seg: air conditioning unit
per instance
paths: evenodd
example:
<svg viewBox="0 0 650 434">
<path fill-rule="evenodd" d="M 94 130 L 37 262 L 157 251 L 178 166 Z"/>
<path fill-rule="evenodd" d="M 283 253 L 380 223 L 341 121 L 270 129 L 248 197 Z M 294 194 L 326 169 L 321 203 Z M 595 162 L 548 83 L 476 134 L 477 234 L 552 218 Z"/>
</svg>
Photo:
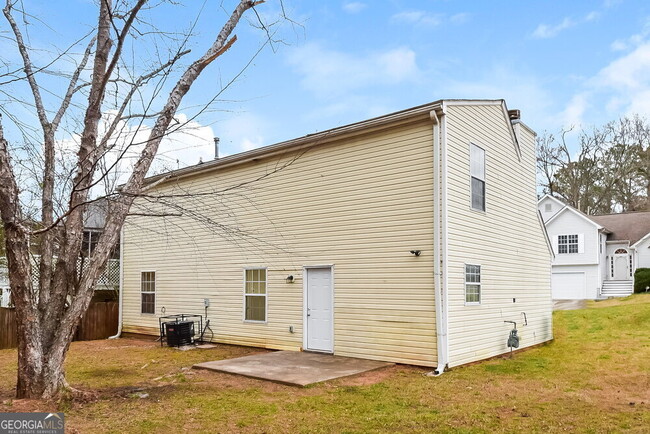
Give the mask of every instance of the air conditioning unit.
<svg viewBox="0 0 650 434">
<path fill-rule="evenodd" d="M 180 322 L 169 322 L 165 323 L 165 329 L 168 347 L 178 347 L 193 344 L 194 333 L 195 334 L 193 321 L 182 321 Z"/>
</svg>

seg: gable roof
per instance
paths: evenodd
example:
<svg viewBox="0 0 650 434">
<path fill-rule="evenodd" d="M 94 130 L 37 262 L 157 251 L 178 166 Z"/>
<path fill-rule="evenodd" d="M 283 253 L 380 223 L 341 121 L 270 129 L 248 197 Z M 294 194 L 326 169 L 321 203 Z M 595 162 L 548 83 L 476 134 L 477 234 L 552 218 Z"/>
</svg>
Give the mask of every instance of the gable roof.
<svg viewBox="0 0 650 434">
<path fill-rule="evenodd" d="M 607 240 L 628 240 L 632 246 L 650 233 L 650 212 L 644 211 L 642 212 L 633 212 L 594 216 L 589 216 L 589 218 L 601 225 L 605 226 L 612 232 Z"/>
<path fill-rule="evenodd" d="M 547 220 L 545 223 L 547 225 L 557 218 L 562 214 L 566 212 L 570 212 L 580 217 L 587 222 L 595 226 L 598 230 L 602 230 L 605 232 L 609 232 L 609 230 L 601 224 L 593 219 L 591 218 L 594 216 L 589 216 L 578 210 L 566 204 L 563 208 Z"/>
<path fill-rule="evenodd" d="M 547 221 L 549 220 L 562 210 L 563 208 L 567 206 L 566 204 L 559 199 L 547 193 L 543 197 L 539 199 L 537 203 L 538 207 L 539 208 L 542 203 L 543 202 L 547 199 L 548 199 L 560 205 L 560 207 L 556 213 L 551 216 Z"/>
<path fill-rule="evenodd" d="M 428 119 L 432 110 L 442 110 L 443 104 L 450 105 L 500 105 L 507 125 L 519 157 L 520 150 L 512 123 L 509 119 L 504 99 L 493 100 L 485 99 L 442 99 L 433 102 L 362 121 L 311 134 L 290 140 L 235 154 L 192 166 L 174 170 L 145 178 L 143 185 L 151 188 L 153 184 L 157 185 L 171 179 L 198 174 L 257 159 L 279 154 L 297 149 L 305 149 L 312 146 L 321 145 L 343 138 L 382 129 L 389 126 L 412 121 L 417 118 Z"/>
</svg>

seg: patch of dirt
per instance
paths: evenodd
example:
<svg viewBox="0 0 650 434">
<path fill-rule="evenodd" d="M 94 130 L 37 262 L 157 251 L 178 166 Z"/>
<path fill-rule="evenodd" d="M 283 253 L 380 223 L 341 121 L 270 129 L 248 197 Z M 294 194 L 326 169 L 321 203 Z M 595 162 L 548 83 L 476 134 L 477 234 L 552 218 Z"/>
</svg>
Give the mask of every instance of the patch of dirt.
<svg viewBox="0 0 650 434">
<path fill-rule="evenodd" d="M 56 402 L 52 401 L 48 401 L 27 399 L 9 399 L 7 400 L 3 400 L 0 406 L 0 411 L 5 412 L 10 412 L 14 413 L 21 412 L 53 412 L 57 411 L 58 406 Z"/>
<path fill-rule="evenodd" d="M 610 374 L 603 373 L 599 378 L 593 380 L 595 388 L 582 390 L 578 393 L 583 399 L 588 400 L 601 409 L 607 411 L 620 411 L 626 409 L 631 410 L 650 407 L 650 375 L 638 374 L 629 374 L 621 372 Z"/>
<path fill-rule="evenodd" d="M 385 367 L 343 378 L 337 380 L 333 380 L 337 385 L 344 386 L 369 386 L 383 381 L 397 372 L 403 370 L 401 366 L 393 365 L 391 366 Z"/>
<path fill-rule="evenodd" d="M 71 346 L 83 346 L 85 350 L 89 350 L 96 351 L 117 349 L 138 348 L 153 348 L 161 345 L 159 342 L 149 339 L 127 338 L 118 338 L 120 339 L 105 340 L 83 341 L 73 342 Z"/>
</svg>

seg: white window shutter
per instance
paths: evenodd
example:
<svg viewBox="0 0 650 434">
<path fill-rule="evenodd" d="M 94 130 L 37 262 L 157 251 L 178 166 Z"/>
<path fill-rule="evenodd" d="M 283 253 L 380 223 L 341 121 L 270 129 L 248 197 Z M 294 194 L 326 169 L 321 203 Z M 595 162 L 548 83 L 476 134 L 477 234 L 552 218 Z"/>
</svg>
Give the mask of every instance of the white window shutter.
<svg viewBox="0 0 650 434">
<path fill-rule="evenodd" d="M 584 234 L 578 234 L 578 253 L 584 253 Z"/>
<path fill-rule="evenodd" d="M 553 238 L 553 247 L 555 254 L 558 254 L 559 252 L 559 235 L 555 235 Z"/>
</svg>

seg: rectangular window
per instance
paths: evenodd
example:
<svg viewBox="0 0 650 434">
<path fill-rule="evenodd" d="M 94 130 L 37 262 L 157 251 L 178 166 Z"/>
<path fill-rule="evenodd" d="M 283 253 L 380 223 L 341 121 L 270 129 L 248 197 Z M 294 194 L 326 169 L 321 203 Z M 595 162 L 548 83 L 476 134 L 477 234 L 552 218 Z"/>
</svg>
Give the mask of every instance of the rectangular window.
<svg viewBox="0 0 650 434">
<path fill-rule="evenodd" d="M 245 310 L 244 319 L 248 321 L 266 322 L 266 269 L 247 269 L 245 272 Z"/>
<path fill-rule="evenodd" d="M 473 144 L 470 144 L 470 165 L 471 187 L 471 207 L 476 210 L 485 211 L 485 192 L 485 151 L 481 148 Z"/>
<path fill-rule="evenodd" d="M 481 300 L 481 265 L 475 265 L 465 264 L 465 304 L 480 304 Z"/>
<path fill-rule="evenodd" d="M 155 314 L 155 302 L 156 280 L 156 275 L 155 271 L 146 271 L 141 273 L 141 313 L 146 314 Z"/>
<path fill-rule="evenodd" d="M 601 255 L 603 252 L 603 236 L 599 234 L 599 251 Z"/>
<path fill-rule="evenodd" d="M 547 213 L 552 211 L 552 204 L 548 203 L 546 204 L 545 205 L 545 212 L 547 212 Z"/>
<path fill-rule="evenodd" d="M 558 235 L 558 253 L 561 254 L 574 253 L 578 253 L 579 249 L 579 238 L 577 234 L 571 235 Z"/>
<path fill-rule="evenodd" d="M 101 232 L 97 231 L 85 230 L 83 233 L 82 245 L 81 252 L 81 256 L 86 257 L 91 257 L 93 254 L 98 242 Z"/>
<path fill-rule="evenodd" d="M 633 260 L 632 255 L 629 255 L 629 276 L 632 277 L 633 277 Z"/>
</svg>

